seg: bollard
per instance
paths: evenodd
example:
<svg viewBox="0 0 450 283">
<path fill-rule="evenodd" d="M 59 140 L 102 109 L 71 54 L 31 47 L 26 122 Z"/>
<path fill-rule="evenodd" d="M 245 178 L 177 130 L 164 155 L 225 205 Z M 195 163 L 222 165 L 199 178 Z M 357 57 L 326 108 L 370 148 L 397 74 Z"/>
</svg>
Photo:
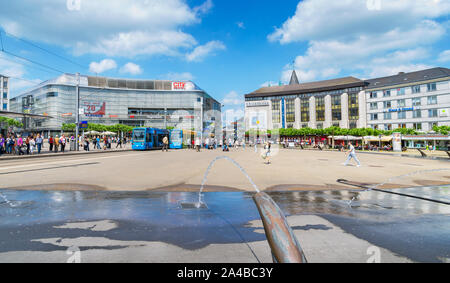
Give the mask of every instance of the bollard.
<svg viewBox="0 0 450 283">
<path fill-rule="evenodd" d="M 253 198 L 257 207 L 263 223 L 266 236 L 272 252 L 273 261 L 276 263 L 308 263 L 299 244 L 283 213 L 276 203 L 265 193 L 261 192 L 254 195 Z"/>
</svg>

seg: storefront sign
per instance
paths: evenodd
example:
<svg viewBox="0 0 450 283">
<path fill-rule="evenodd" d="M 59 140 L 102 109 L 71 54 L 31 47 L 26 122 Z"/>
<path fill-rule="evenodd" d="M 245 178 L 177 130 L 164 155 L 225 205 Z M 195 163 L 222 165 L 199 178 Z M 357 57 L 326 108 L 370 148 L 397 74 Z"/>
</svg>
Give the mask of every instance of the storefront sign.
<svg viewBox="0 0 450 283">
<path fill-rule="evenodd" d="M 389 112 L 396 112 L 409 111 L 413 111 L 414 109 L 414 107 L 410 107 L 408 108 L 403 108 L 389 109 Z"/>
<path fill-rule="evenodd" d="M 172 90 L 179 90 L 188 91 L 193 90 L 195 89 L 195 85 L 191 82 L 172 82 Z"/>
<path fill-rule="evenodd" d="M 255 107 L 270 106 L 270 102 L 268 101 L 256 101 L 252 102 L 246 102 L 245 105 L 247 107 Z"/>
</svg>

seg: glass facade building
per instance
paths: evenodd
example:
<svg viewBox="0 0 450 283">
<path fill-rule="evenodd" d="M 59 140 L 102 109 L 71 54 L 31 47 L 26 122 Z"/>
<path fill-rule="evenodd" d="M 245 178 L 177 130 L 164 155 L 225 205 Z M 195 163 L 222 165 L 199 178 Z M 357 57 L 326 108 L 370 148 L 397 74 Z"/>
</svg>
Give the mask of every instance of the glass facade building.
<svg viewBox="0 0 450 283">
<path fill-rule="evenodd" d="M 219 135 L 221 131 L 221 104 L 192 82 L 186 81 L 132 80 L 100 77 L 80 76 L 79 86 L 80 98 L 80 121 L 86 121 L 106 125 L 123 124 L 135 127 L 145 127 L 164 128 L 171 127 L 186 130 L 194 130 L 207 129 L 212 133 Z M 63 123 L 76 123 L 76 91 L 77 79 L 76 75 L 65 74 L 57 78 L 44 82 L 33 89 L 10 100 L 11 104 L 11 111 L 35 114 L 47 115 L 54 118 L 38 121 L 25 121 L 25 128 L 46 132 L 59 132 Z"/>
</svg>

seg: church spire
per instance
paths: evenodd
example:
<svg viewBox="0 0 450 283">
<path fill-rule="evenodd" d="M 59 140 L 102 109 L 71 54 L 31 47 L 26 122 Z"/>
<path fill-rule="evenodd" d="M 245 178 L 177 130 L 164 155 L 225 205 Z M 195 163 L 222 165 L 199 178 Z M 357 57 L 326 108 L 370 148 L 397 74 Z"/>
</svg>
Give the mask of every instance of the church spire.
<svg viewBox="0 0 450 283">
<path fill-rule="evenodd" d="M 292 73 L 289 85 L 294 85 L 299 84 L 299 82 L 295 69 L 294 69 Z"/>
</svg>

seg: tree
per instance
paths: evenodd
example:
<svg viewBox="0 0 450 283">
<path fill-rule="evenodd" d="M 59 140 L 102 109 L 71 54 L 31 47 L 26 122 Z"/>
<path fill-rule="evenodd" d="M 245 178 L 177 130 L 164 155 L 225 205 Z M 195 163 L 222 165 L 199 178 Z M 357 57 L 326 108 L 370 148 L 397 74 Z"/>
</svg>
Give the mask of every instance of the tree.
<svg viewBox="0 0 450 283">
<path fill-rule="evenodd" d="M 24 124 L 16 120 L 11 118 L 5 117 L 0 116 L 0 125 L 6 125 L 7 127 L 11 127 L 22 128 Z"/>
</svg>

